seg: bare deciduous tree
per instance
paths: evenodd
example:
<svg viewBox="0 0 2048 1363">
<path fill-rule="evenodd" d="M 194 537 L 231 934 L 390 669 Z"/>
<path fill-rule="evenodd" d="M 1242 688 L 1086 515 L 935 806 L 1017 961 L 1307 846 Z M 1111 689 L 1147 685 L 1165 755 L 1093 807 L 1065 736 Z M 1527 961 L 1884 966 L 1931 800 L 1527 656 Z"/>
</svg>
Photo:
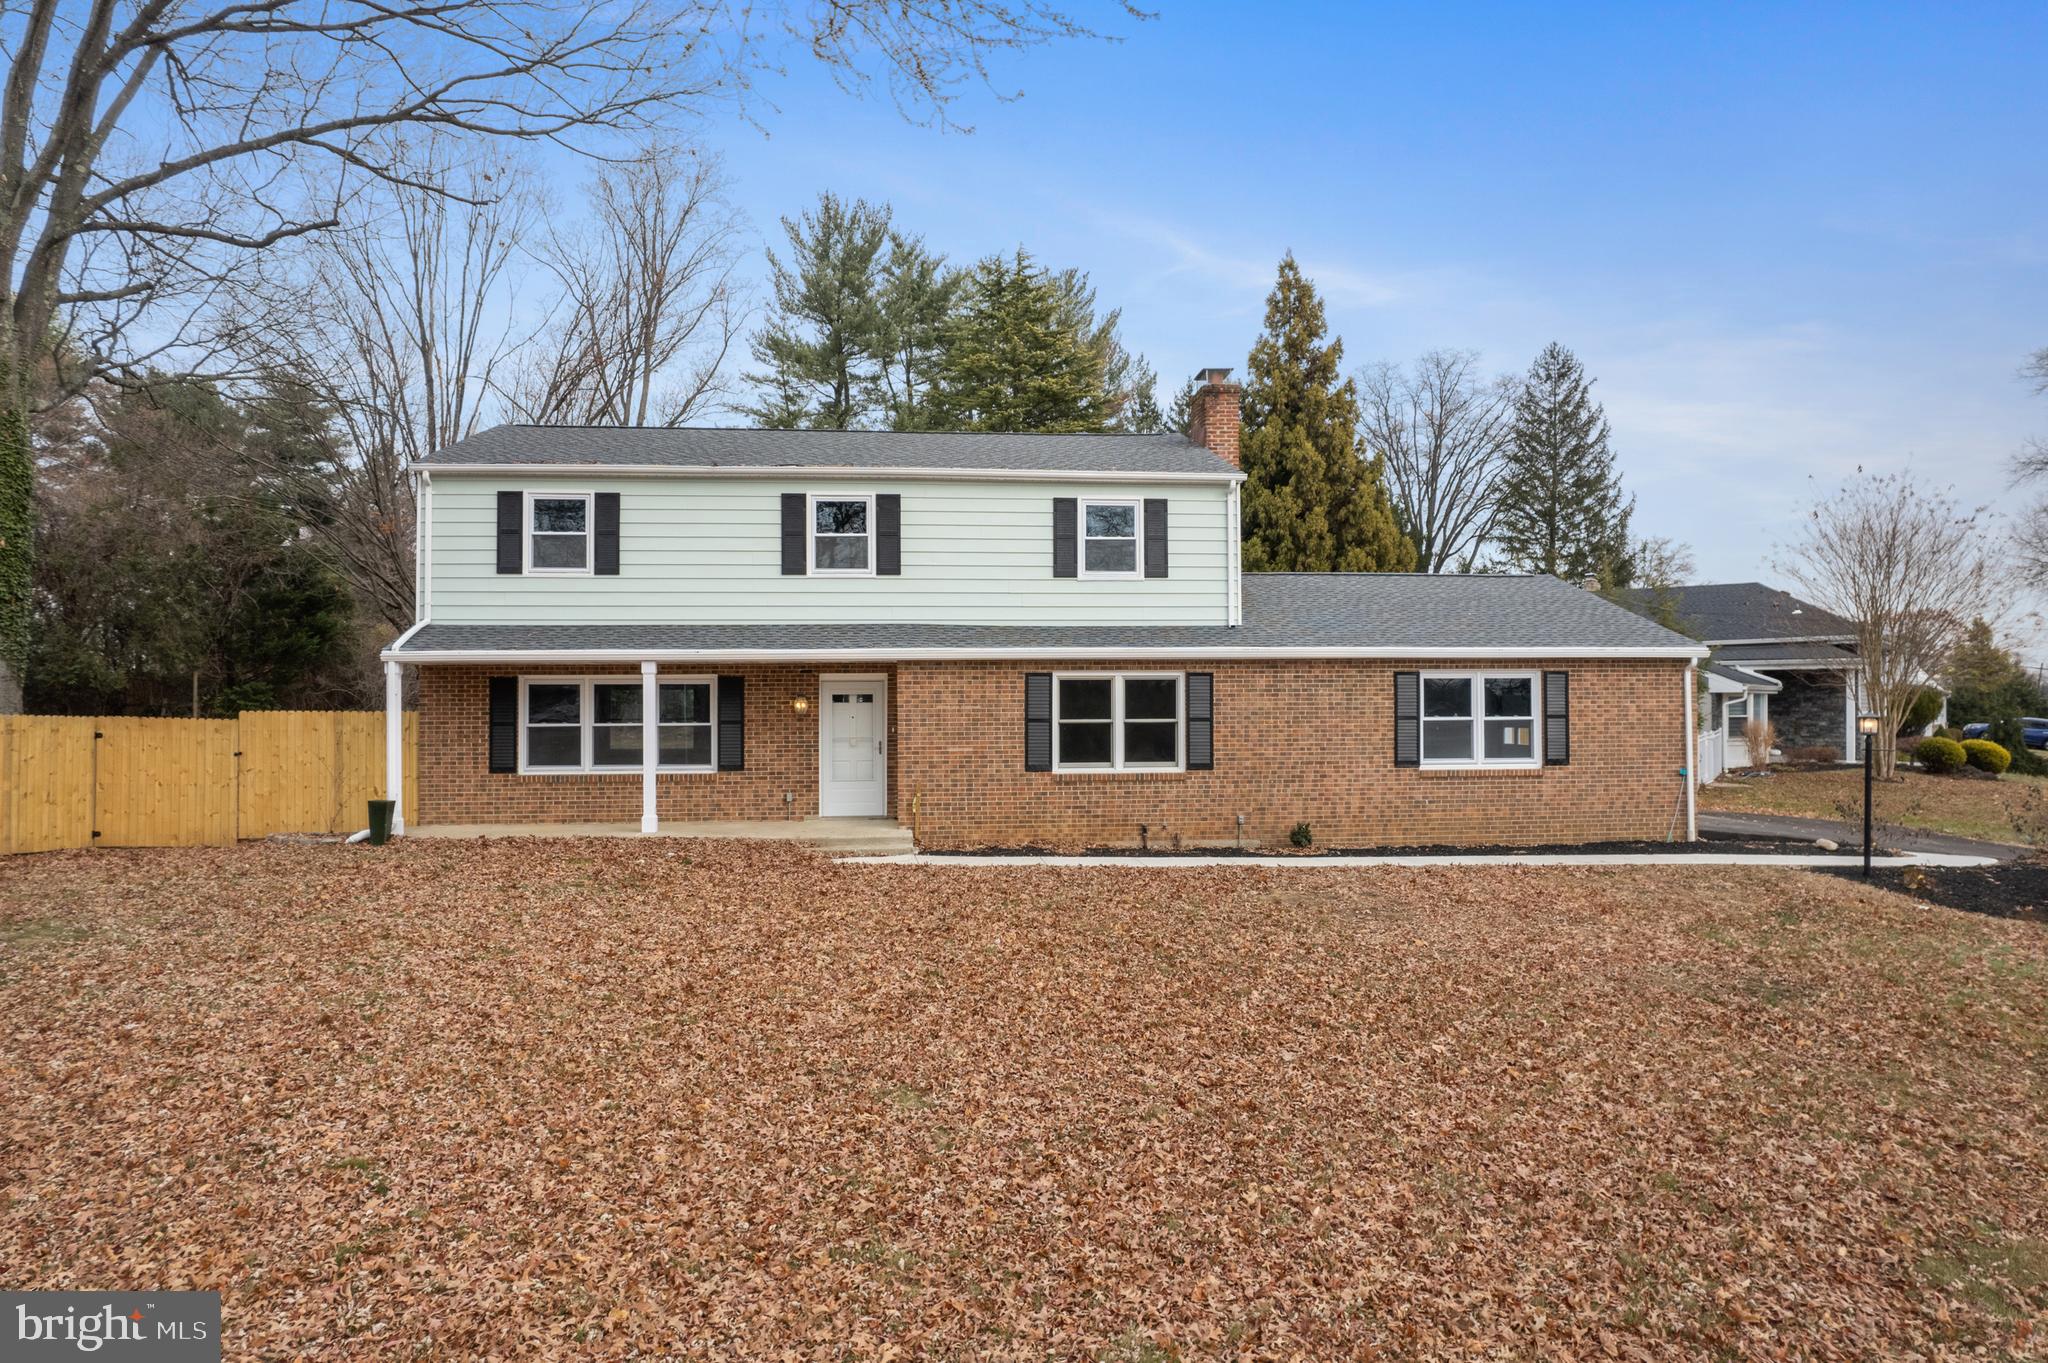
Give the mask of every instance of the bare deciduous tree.
<svg viewBox="0 0 2048 1363">
<path fill-rule="evenodd" d="M 743 319 L 732 274 L 738 257 L 738 218 L 726 200 L 723 175 L 717 160 L 670 149 L 654 149 L 630 161 L 605 167 L 589 189 L 593 221 L 585 232 L 551 236 L 540 257 L 562 289 L 556 322 L 544 338 L 542 355 L 521 377 L 511 401 L 523 419 L 536 422 L 617 425 L 680 425 L 714 404 L 726 391 L 723 366 Z"/>
<path fill-rule="evenodd" d="M 2048 590 L 2048 496 L 2030 506 L 2017 520 L 2013 541 L 2015 553 L 2014 570 L 2022 581 L 2040 590 Z M 2048 437 L 2038 437 L 2029 441 L 2013 462 L 2015 481 L 2020 485 L 2048 484 Z M 2038 395 L 2048 395 L 2048 347 L 2032 353 L 2022 373 Z"/>
<path fill-rule="evenodd" d="M 1778 565 L 1815 603 L 1852 622 L 1856 631 L 1863 706 L 1886 717 L 1875 742 L 1879 774 L 1890 777 L 1895 765 L 1895 738 L 1920 690 L 1943 671 L 1953 647 L 1972 618 L 1988 612 L 1994 568 L 1982 548 L 1984 510 L 1963 510 L 1945 493 L 1923 491 L 1903 476 L 1859 473 L 1813 507 L 1804 536 Z"/>
<path fill-rule="evenodd" d="M 1407 372 L 1385 361 L 1360 371 L 1361 436 L 1367 447 L 1384 455 L 1389 490 L 1404 529 L 1416 543 L 1419 570 L 1436 573 L 1472 565 L 1489 535 L 1497 509 L 1496 485 L 1511 436 L 1516 383 L 1507 375 L 1488 380 L 1479 374 L 1477 353 L 1439 350 L 1423 356 Z"/>
<path fill-rule="evenodd" d="M 248 338 L 215 306 L 236 274 L 262 268 L 268 246 L 339 227 L 351 197 L 367 184 L 408 182 L 400 146 L 408 130 L 568 145 L 654 130 L 674 108 L 700 109 L 717 93 L 742 91 L 784 44 L 806 51 L 845 83 L 862 84 L 880 66 L 900 104 L 943 113 L 959 82 L 985 73 L 988 54 L 1088 32 L 1042 0 L 844 0 L 828 5 L 717 0 L 441 0 L 429 6 L 366 0 L 31 0 L 0 9 L 0 324 L 0 709 L 18 708 L 17 673 L 26 658 L 32 581 L 32 457 L 28 427 L 37 371 L 56 370 L 58 397 L 97 376 L 116 382 L 147 367 L 201 370 Z"/>
</svg>

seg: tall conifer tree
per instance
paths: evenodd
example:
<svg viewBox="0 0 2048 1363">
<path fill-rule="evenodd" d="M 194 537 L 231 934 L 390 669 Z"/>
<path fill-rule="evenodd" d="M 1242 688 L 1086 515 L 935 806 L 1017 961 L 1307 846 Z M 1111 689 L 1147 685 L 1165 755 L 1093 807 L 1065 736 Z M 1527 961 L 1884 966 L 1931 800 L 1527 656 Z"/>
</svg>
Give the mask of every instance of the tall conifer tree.
<svg viewBox="0 0 2048 1363">
<path fill-rule="evenodd" d="M 1591 396 L 1592 382 L 1573 353 L 1554 341 L 1535 358 L 1517 402 L 1510 449 L 1499 486 L 1501 510 L 1493 532 L 1501 566 L 1520 572 L 1554 575 L 1576 583 L 1592 577 L 1612 588 L 1628 588 L 1635 577 L 1629 534 L 1634 501 L 1622 491 L 1603 409 Z"/>
<path fill-rule="evenodd" d="M 1107 385 L 1114 319 L 1105 327 L 1095 322 L 1085 276 L 1051 274 L 1020 247 L 1012 256 L 991 256 L 977 264 L 964 281 L 959 305 L 944 330 L 932 408 L 937 429 L 1033 432 L 1097 432 L 1109 428 L 1118 406 Z"/>
<path fill-rule="evenodd" d="M 1328 338 L 1323 305 L 1290 253 L 1280 263 L 1276 288 L 1268 299 L 1265 330 L 1251 350 L 1243 411 L 1241 463 L 1247 477 L 1242 500 L 1243 566 L 1248 571 L 1407 571 L 1415 566 L 1414 546 L 1400 530 L 1385 489 L 1380 458 L 1366 457 L 1358 437 L 1359 405 L 1354 381 L 1341 378 L 1342 340 Z"/>
<path fill-rule="evenodd" d="M 791 250 L 787 263 L 769 251 L 775 305 L 769 322 L 753 339 L 753 355 L 761 371 L 748 376 L 761 395 L 754 405 L 740 409 L 762 425 L 780 428 L 848 429 L 860 425 L 873 404 L 891 342 L 891 327 L 883 306 L 882 274 L 891 237 L 889 208 L 856 200 L 849 204 L 826 191 L 815 210 L 782 222 Z"/>
</svg>

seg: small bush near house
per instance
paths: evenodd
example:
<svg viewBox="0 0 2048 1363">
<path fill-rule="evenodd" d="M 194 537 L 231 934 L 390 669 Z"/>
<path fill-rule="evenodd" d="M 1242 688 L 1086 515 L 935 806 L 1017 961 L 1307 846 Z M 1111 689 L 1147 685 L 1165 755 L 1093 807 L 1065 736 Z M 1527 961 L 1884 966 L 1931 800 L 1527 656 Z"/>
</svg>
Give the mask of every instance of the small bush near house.
<svg viewBox="0 0 2048 1363">
<path fill-rule="evenodd" d="M 1744 724 L 1743 735 L 1750 766 L 1759 769 L 1767 766 L 1775 741 L 1775 730 L 1767 720 L 1749 719 Z"/>
<path fill-rule="evenodd" d="M 1292 845 L 1298 848 L 1305 848 L 1311 845 L 1313 841 L 1312 831 L 1308 823 L 1304 822 L 1297 824 L 1291 831 L 1289 839 Z"/>
<path fill-rule="evenodd" d="M 1938 737 L 1928 737 L 1920 741 L 1913 749 L 1914 759 L 1927 771 L 1940 774 L 1951 774 L 1962 769 L 1967 763 L 1967 755 L 1962 744 L 1950 739 Z"/>
<path fill-rule="evenodd" d="M 1900 736 L 1915 735 L 1932 723 L 1941 712 L 1944 696 L 1937 690 L 1923 689 L 1917 692 L 1905 715 L 1899 731 Z"/>
<path fill-rule="evenodd" d="M 1948 725 L 1939 729 L 1934 736 L 1946 738 L 1959 742 L 1963 741 L 1964 736 L 1961 728 L 1953 725 Z"/>
<path fill-rule="evenodd" d="M 1786 750 L 1786 756 L 1794 762 L 1833 763 L 1840 760 L 1840 750 L 1832 745 L 1810 745 L 1790 748 Z"/>
<path fill-rule="evenodd" d="M 1960 745 L 1964 752 L 1969 766 L 1996 775 L 2004 773 L 2012 763 L 2011 753 L 1999 744 L 1983 739 L 1964 740 Z"/>
</svg>

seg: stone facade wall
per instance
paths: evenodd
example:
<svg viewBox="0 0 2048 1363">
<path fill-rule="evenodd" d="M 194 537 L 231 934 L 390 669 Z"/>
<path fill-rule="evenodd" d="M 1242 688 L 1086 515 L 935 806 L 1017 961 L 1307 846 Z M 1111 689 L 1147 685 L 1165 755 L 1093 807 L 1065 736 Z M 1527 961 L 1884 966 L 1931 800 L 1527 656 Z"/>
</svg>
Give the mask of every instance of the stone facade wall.
<svg viewBox="0 0 2048 1363">
<path fill-rule="evenodd" d="M 1846 728 L 1846 679 L 1842 673 L 1828 671 L 1767 673 L 1782 683 L 1783 689 L 1769 699 L 1769 715 L 1775 731 L 1777 747 L 1788 755 L 1795 748 L 1828 748 L 1837 760 L 1841 760 Z"/>
</svg>

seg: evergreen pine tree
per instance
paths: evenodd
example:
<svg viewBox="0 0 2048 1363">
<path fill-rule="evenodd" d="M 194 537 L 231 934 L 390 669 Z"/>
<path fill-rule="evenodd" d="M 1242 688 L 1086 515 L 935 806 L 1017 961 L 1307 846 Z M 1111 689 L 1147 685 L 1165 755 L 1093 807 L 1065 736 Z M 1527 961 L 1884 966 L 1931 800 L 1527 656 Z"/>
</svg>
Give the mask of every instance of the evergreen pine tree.
<svg viewBox="0 0 2048 1363">
<path fill-rule="evenodd" d="M 1094 432 L 1108 429 L 1116 407 L 1105 386 L 1109 352 L 1105 333 L 1092 316 L 1093 295 L 1082 276 L 1053 274 L 1040 266 L 1020 247 L 1012 256 L 992 256 L 978 263 L 963 282 L 960 302 L 944 330 L 931 409 L 936 429 L 1036 432 Z"/>
<path fill-rule="evenodd" d="M 962 274 L 924 246 L 922 239 L 892 232 L 887 259 L 881 270 L 881 306 L 886 333 L 876 405 L 890 429 L 906 432 L 931 428 L 931 397 L 943 334 L 961 288 Z"/>
<path fill-rule="evenodd" d="M 781 220 L 791 250 L 788 265 L 770 251 L 774 301 L 772 317 L 753 340 L 753 356 L 762 371 L 748 376 L 760 394 L 755 404 L 740 410 L 765 427 L 851 429 L 869 417 L 891 343 L 891 327 L 883 305 L 885 253 L 891 240 L 890 208 L 856 200 L 849 204 L 827 191 L 815 209 L 796 220 Z"/>
<path fill-rule="evenodd" d="M 1268 301 L 1264 330 L 1250 352 L 1243 413 L 1240 462 L 1247 477 L 1242 493 L 1243 567 L 1249 571 L 1406 571 L 1415 568 L 1414 546 L 1400 530 L 1384 486 L 1381 460 L 1364 457 L 1357 434 L 1359 411 L 1355 383 L 1340 377 L 1342 340 L 1324 339 L 1327 327 L 1319 298 L 1290 253 L 1280 263 L 1276 287 Z"/>
<path fill-rule="evenodd" d="M 1513 571 L 1554 575 L 1575 583 L 1594 577 L 1610 590 L 1630 587 L 1636 576 L 1630 538 L 1633 498 L 1624 495 L 1608 440 L 1610 430 L 1578 358 L 1554 341 L 1535 359 L 1517 402 L 1511 444 L 1498 491 L 1501 509 L 1493 534 L 1501 566 Z"/>
</svg>

